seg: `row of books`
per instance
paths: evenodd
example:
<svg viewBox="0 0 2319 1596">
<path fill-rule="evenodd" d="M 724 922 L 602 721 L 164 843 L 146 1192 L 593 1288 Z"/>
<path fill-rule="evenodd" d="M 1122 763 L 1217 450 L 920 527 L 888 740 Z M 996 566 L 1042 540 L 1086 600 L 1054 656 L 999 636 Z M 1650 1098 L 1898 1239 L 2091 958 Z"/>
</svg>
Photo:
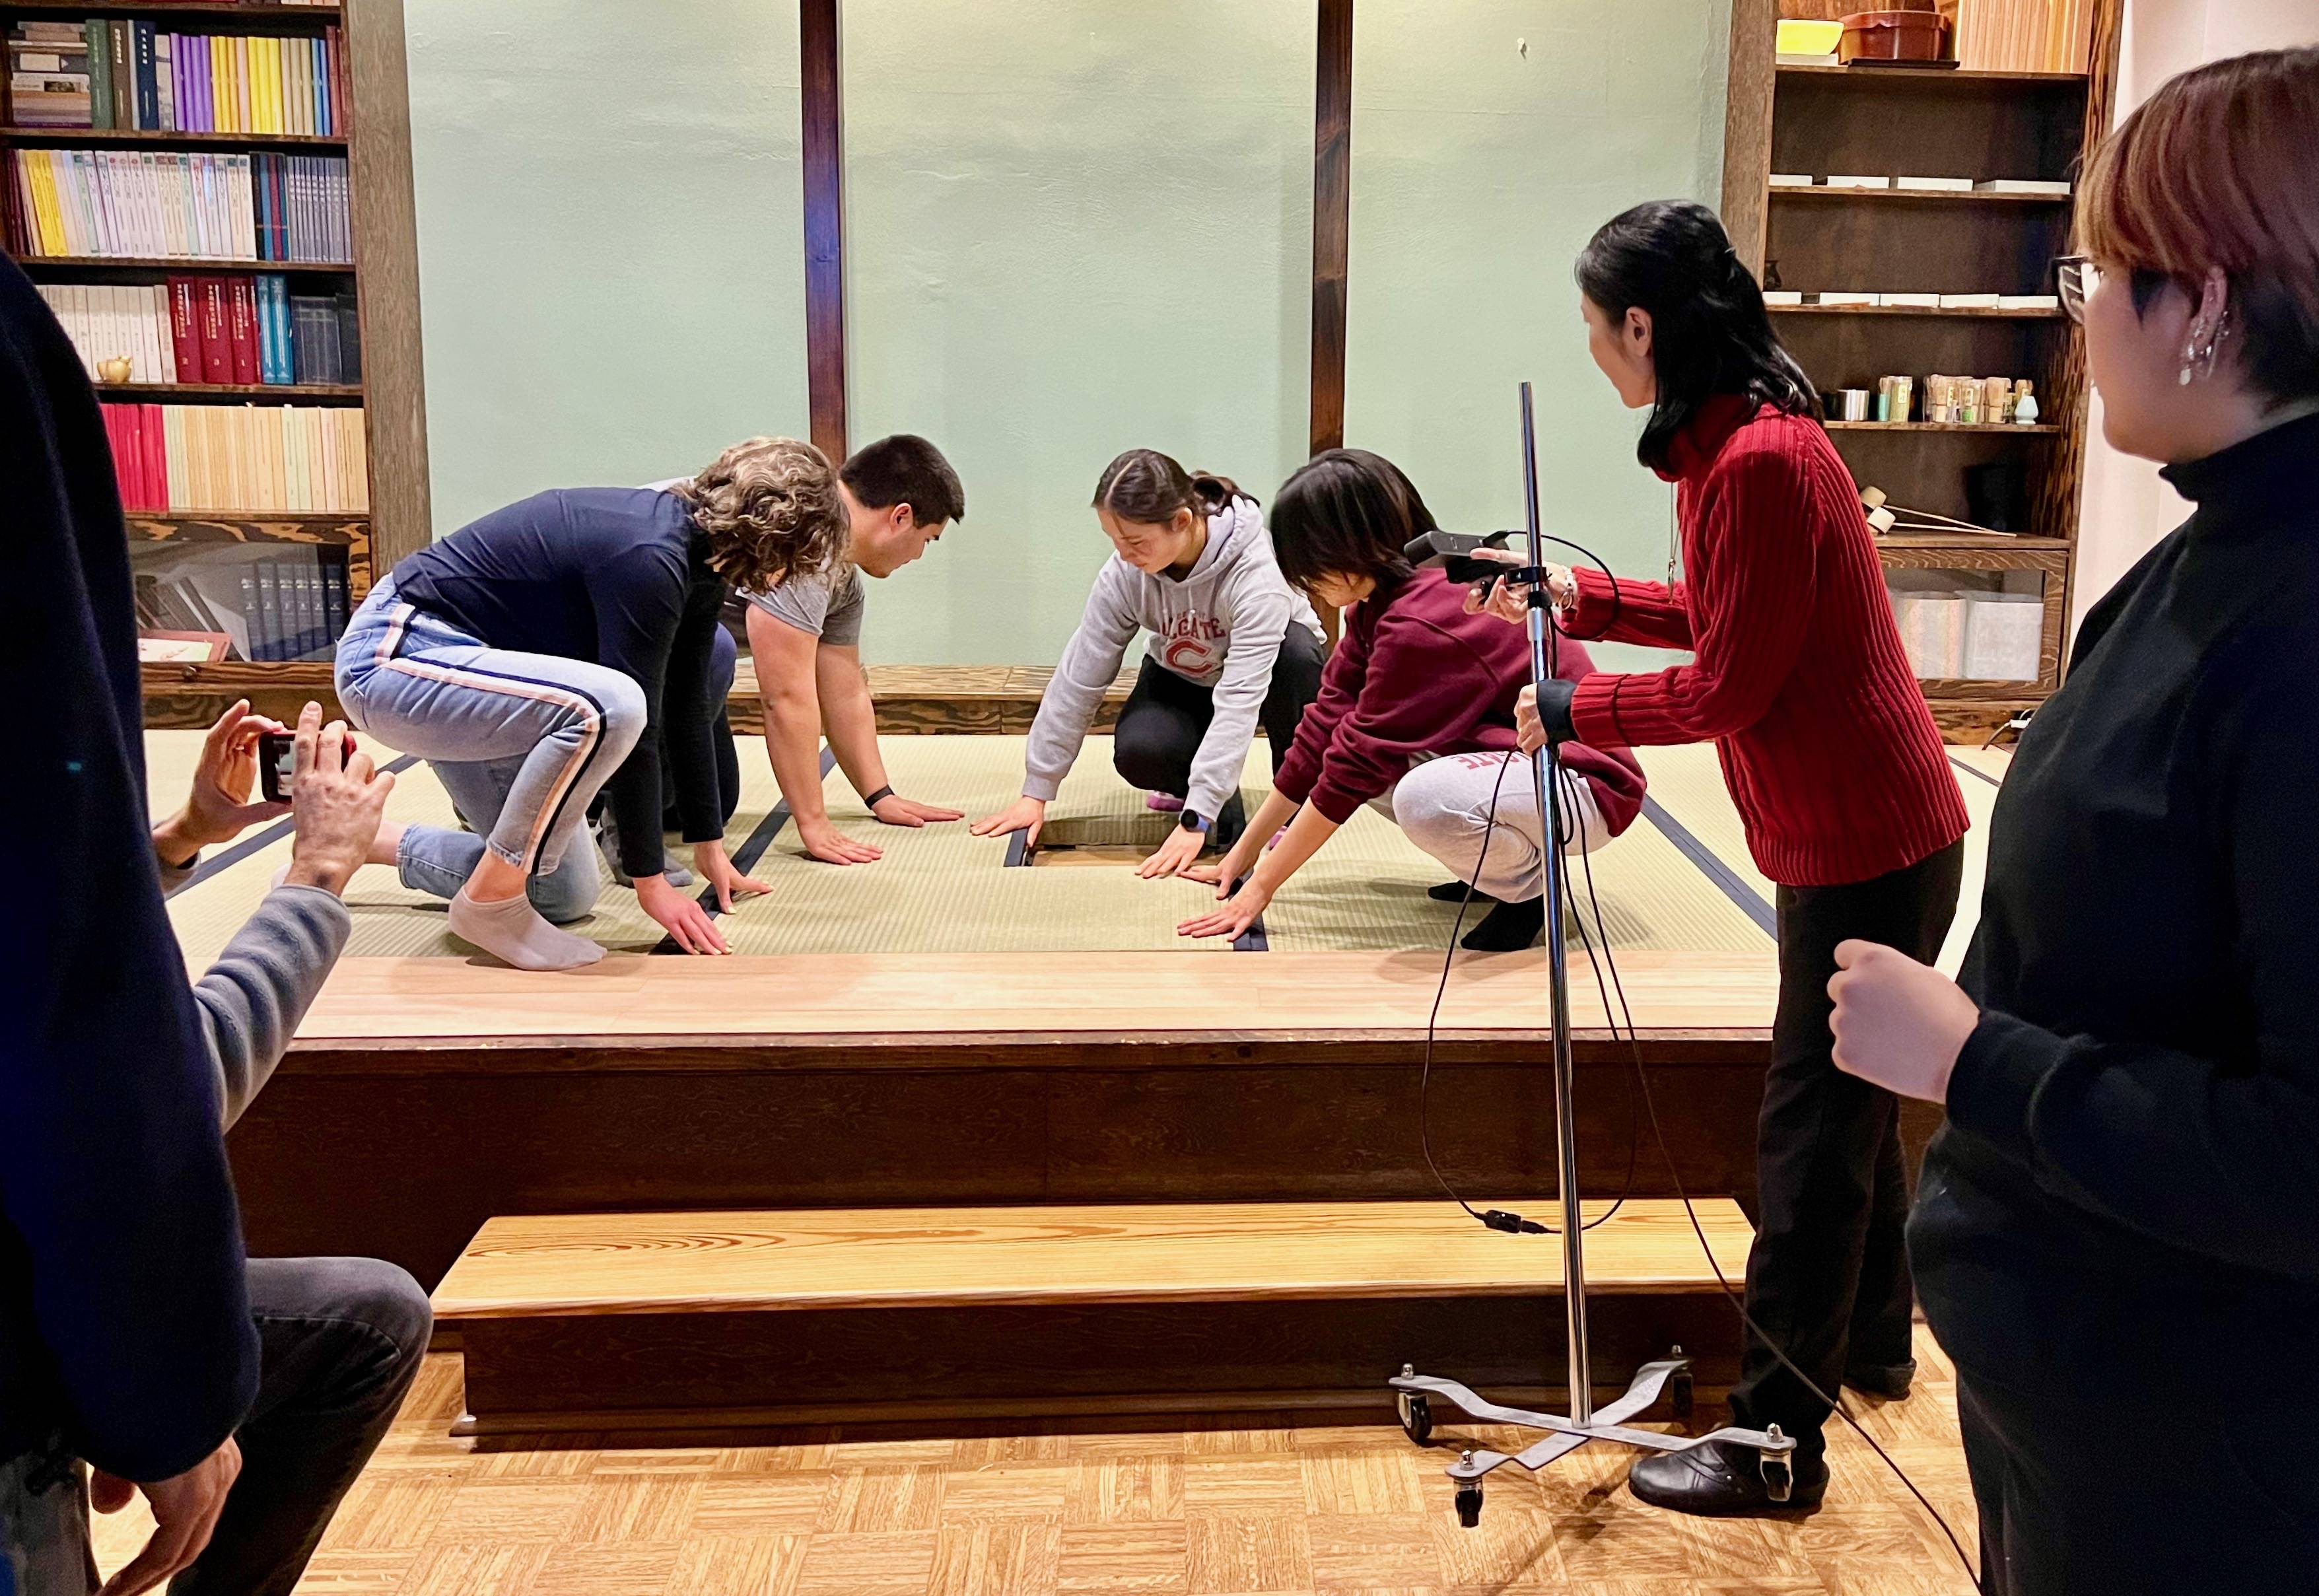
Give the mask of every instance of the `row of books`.
<svg viewBox="0 0 2319 1596">
<path fill-rule="evenodd" d="M 131 513 L 368 512 L 368 492 L 363 410 L 356 408 L 106 403 L 103 407 L 124 506 Z"/>
<path fill-rule="evenodd" d="M 92 18 L 83 22 L 24 21 L 13 29 L 9 39 L 13 117 L 16 126 L 277 134 L 340 137 L 347 131 L 344 53 L 338 29 L 300 36 L 206 35 L 160 31 L 152 21 Z"/>
<path fill-rule="evenodd" d="M 2089 68 L 2093 0 L 1948 0 L 1954 9 L 1956 53 L 1961 66 L 1969 69 L 2004 71 L 2086 72 Z"/>
<path fill-rule="evenodd" d="M 331 295 L 293 294 L 284 275 L 266 274 L 249 277 L 170 277 L 165 284 L 39 284 L 39 290 L 59 318 L 93 380 L 113 381 L 101 367 L 109 361 L 129 361 L 129 383 L 242 384 L 360 383 L 360 347 L 356 300 L 351 288 Z"/>
<path fill-rule="evenodd" d="M 350 615 L 347 564 L 335 552 L 309 547 L 253 556 L 247 549 L 212 549 L 174 563 L 167 571 L 138 573 L 134 586 L 140 629 L 154 632 L 222 636 L 230 652 L 248 661 L 295 660 L 326 654 L 344 631 Z"/>
<path fill-rule="evenodd" d="M 343 158 L 166 151 L 21 149 L 9 151 L 17 199 L 10 246 L 22 256 L 255 260 L 335 264 L 352 259 L 347 162 Z"/>
</svg>

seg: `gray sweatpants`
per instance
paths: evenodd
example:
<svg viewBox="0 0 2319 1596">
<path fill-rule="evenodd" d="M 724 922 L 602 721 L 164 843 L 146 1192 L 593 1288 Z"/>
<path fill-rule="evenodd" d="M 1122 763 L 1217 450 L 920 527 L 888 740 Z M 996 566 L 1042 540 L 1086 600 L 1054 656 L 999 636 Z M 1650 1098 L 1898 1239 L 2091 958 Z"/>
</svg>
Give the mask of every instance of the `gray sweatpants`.
<svg viewBox="0 0 2319 1596">
<path fill-rule="evenodd" d="M 1461 880 L 1473 880 L 1479 891 L 1506 902 L 1525 902 L 1543 895 L 1543 821 L 1538 807 L 1532 761 L 1522 753 L 1480 753 L 1436 758 L 1417 765 L 1373 807 L 1388 815 L 1411 840 Z M 1560 804 L 1566 852 L 1592 852 L 1610 838 L 1586 780 L 1564 770 Z"/>
</svg>

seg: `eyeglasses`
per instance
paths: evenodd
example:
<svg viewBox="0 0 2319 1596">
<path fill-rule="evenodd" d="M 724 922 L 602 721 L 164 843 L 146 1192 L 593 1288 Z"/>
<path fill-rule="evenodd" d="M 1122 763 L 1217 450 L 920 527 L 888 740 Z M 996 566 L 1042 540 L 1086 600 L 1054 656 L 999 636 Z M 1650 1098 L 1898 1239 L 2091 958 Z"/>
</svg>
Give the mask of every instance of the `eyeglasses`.
<svg viewBox="0 0 2319 1596">
<path fill-rule="evenodd" d="M 2085 302 L 2100 286 L 2101 272 L 2091 257 L 2080 255 L 2059 257 L 2054 264 L 2060 300 L 2063 310 L 2073 321 L 2083 323 Z"/>
</svg>

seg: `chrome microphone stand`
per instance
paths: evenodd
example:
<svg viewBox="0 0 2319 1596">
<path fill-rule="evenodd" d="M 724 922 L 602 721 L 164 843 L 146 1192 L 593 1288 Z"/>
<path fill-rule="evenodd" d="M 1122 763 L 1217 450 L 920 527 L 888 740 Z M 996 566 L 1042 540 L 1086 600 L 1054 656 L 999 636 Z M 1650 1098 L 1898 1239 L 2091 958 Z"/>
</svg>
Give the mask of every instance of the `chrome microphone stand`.
<svg viewBox="0 0 2319 1596">
<path fill-rule="evenodd" d="M 1690 1363 L 1679 1355 L 1643 1365 L 1621 1396 L 1598 1410 L 1593 1405 L 1575 1117 L 1573 1043 L 1565 942 L 1566 866 L 1562 847 L 1562 767 L 1556 743 L 1550 737 L 1532 763 L 1536 798 L 1544 824 L 1545 942 L 1548 976 L 1570 1412 L 1565 1415 L 1498 1406 L 1455 1381 L 1419 1374 L 1408 1364 L 1392 1381 L 1403 1428 L 1420 1446 L 1430 1440 L 1434 1400 L 1478 1420 L 1547 1431 L 1544 1438 L 1516 1455 L 1467 1448 L 1445 1472 L 1457 1483 L 1456 1505 L 1460 1522 L 1469 1528 L 1479 1523 L 1484 1475 L 1509 1461 L 1534 1472 L 1592 1440 L 1600 1440 L 1662 1452 L 1683 1451 L 1713 1440 L 1727 1440 L 1758 1450 L 1772 1501 L 1788 1500 L 1795 1441 L 1774 1425 L 1764 1431 L 1729 1427 L 1696 1438 L 1629 1428 L 1625 1421 L 1647 1411 L 1672 1384 L 1678 1414 L 1689 1411 Z M 1551 599 L 1546 585 L 1537 473 L 1531 383 L 1519 387 L 1527 536 L 1527 567 L 1510 575 L 1528 588 L 1527 623 L 1533 690 L 1541 693 L 1554 674 Z"/>
</svg>

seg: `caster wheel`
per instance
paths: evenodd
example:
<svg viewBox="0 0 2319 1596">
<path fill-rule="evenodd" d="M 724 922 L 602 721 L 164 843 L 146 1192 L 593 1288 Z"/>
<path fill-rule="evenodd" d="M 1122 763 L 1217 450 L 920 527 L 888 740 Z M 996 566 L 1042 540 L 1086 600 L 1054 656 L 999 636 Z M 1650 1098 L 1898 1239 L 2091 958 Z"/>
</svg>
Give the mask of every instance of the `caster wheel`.
<svg viewBox="0 0 2319 1596">
<path fill-rule="evenodd" d="M 1784 1503 L 1791 1500 L 1792 1486 L 1792 1472 L 1787 1457 L 1782 1455 L 1766 1454 L 1762 1456 L 1761 1468 L 1768 1499 L 1774 1503 Z"/>
<path fill-rule="evenodd" d="M 1674 1374 L 1670 1379 L 1668 1390 L 1673 1415 L 1678 1419 L 1689 1419 L 1693 1414 L 1695 1401 L 1693 1375 L 1686 1368 Z"/>
<path fill-rule="evenodd" d="M 1455 1493 L 1455 1505 L 1460 1526 L 1470 1529 L 1477 1527 L 1480 1520 L 1484 1498 L 1483 1487 L 1477 1483 L 1461 1485 Z"/>
<path fill-rule="evenodd" d="M 1397 1402 L 1402 1428 L 1414 1445 L 1423 1447 L 1429 1444 L 1432 1425 L 1428 1398 L 1421 1394 L 1403 1393 L 1398 1394 Z"/>
</svg>

